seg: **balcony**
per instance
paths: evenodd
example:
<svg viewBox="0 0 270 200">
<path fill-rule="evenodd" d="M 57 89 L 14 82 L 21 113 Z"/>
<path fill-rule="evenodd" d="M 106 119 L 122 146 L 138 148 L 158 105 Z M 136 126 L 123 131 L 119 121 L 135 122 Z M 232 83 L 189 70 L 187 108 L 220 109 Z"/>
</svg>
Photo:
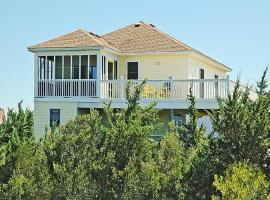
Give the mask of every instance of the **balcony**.
<svg viewBox="0 0 270 200">
<path fill-rule="evenodd" d="M 216 97 L 226 98 L 230 90 L 230 83 L 228 79 L 201 79 L 179 80 L 167 79 L 169 80 L 147 80 L 142 92 L 141 99 L 148 99 L 156 100 L 167 99 L 187 99 L 188 94 L 191 87 L 193 95 L 197 99 L 208 99 L 206 100 L 216 99 Z M 99 80 L 65 79 L 53 80 L 38 80 L 38 85 L 35 97 L 63 97 L 67 98 L 78 97 L 83 97 L 107 99 L 125 99 L 125 90 L 128 80 Z M 130 80 L 130 90 L 134 91 L 135 86 L 143 81 L 137 80 Z"/>
</svg>

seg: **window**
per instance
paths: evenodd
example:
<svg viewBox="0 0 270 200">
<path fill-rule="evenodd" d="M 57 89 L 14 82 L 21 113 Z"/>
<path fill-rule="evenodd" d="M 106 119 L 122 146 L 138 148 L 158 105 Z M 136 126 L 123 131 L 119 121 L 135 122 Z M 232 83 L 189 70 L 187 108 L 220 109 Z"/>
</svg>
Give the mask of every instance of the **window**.
<svg viewBox="0 0 270 200">
<path fill-rule="evenodd" d="M 204 69 L 200 68 L 200 79 L 204 79 Z"/>
<path fill-rule="evenodd" d="M 89 75 L 89 79 L 96 79 L 97 77 L 97 56 L 95 55 L 90 55 L 90 62 Z"/>
<path fill-rule="evenodd" d="M 60 109 L 50 109 L 50 127 L 53 127 L 54 123 L 57 127 L 60 123 Z"/>
<path fill-rule="evenodd" d="M 117 69 L 118 71 L 117 66 L 118 62 L 116 61 L 114 61 L 114 80 L 117 80 L 117 74 L 118 72 Z"/>
<path fill-rule="evenodd" d="M 47 78 L 49 79 L 53 79 L 54 78 L 53 75 L 54 61 L 54 56 L 48 56 L 47 59 Z"/>
<path fill-rule="evenodd" d="M 127 67 L 127 78 L 128 80 L 133 79 L 138 80 L 138 62 L 128 62 Z"/>
<path fill-rule="evenodd" d="M 201 82 L 200 85 L 200 98 L 204 98 L 204 82 Z M 199 77 L 200 79 L 204 79 L 205 73 L 204 74 L 204 69 L 200 68 L 200 72 Z"/>
<path fill-rule="evenodd" d="M 46 57 L 44 56 L 39 56 L 38 58 L 39 66 L 39 71 L 38 69 L 39 76 L 38 74 L 40 80 L 45 79 L 45 63 Z"/>
<path fill-rule="evenodd" d="M 180 114 L 174 114 L 172 119 L 175 123 L 175 124 L 180 126 L 182 122 L 182 115 Z"/>
<path fill-rule="evenodd" d="M 81 79 L 87 79 L 88 78 L 87 75 L 88 59 L 88 56 L 86 55 L 82 55 L 81 58 Z"/>
<path fill-rule="evenodd" d="M 219 92 L 218 91 L 218 81 L 216 81 L 215 84 L 215 94 L 217 98 Z M 216 75 L 213 77 L 217 80 L 218 79 L 218 75 Z"/>
<path fill-rule="evenodd" d="M 58 79 L 62 79 L 62 56 L 56 56 L 56 60 L 55 73 L 55 78 Z"/>
<path fill-rule="evenodd" d="M 106 76 L 106 57 L 104 56 L 102 56 L 102 80 L 105 80 Z"/>
<path fill-rule="evenodd" d="M 79 56 L 72 56 L 72 78 L 75 79 L 79 79 Z"/>
<path fill-rule="evenodd" d="M 108 62 L 108 80 L 113 80 L 113 63 L 112 62 Z"/>
<path fill-rule="evenodd" d="M 70 76 L 71 62 L 71 56 L 64 56 L 64 79 L 70 79 L 71 77 Z"/>
</svg>

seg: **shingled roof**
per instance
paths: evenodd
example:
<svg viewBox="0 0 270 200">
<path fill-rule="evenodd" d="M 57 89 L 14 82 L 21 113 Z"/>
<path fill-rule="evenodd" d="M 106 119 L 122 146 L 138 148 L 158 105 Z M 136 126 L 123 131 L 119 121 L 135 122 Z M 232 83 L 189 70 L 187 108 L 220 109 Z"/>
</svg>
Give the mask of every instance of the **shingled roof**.
<svg viewBox="0 0 270 200">
<path fill-rule="evenodd" d="M 128 53 L 149 52 L 173 52 L 191 50 L 191 48 L 181 42 L 162 32 L 156 28 L 151 24 L 147 24 L 142 21 L 123 28 L 101 36 L 104 38 L 117 48 L 122 52 Z"/>
<path fill-rule="evenodd" d="M 29 49 L 50 48 L 66 48 L 85 47 L 91 47 L 106 46 L 115 50 L 117 50 L 116 48 L 111 45 L 103 38 L 94 33 L 85 31 L 85 30 L 80 29 L 75 31 L 58 37 L 41 43 L 33 46 L 29 47 Z"/>
<path fill-rule="evenodd" d="M 192 48 L 170 36 L 164 33 L 157 29 L 154 25 L 145 23 L 142 21 L 136 23 L 101 36 L 81 29 L 53 39 L 32 46 L 28 49 L 51 48 L 64 48 L 87 47 L 92 47 L 105 46 L 120 52 L 123 53 L 155 52 L 177 52 L 182 51 L 193 50 Z"/>
<path fill-rule="evenodd" d="M 189 51 L 194 52 L 223 66 L 224 67 L 229 68 L 223 64 L 193 48 L 157 29 L 154 25 L 150 24 L 141 21 L 136 23 L 109 33 L 100 36 L 94 33 L 85 31 L 81 29 L 36 45 L 29 47 L 30 52 L 36 49 L 53 48 L 70 48 L 93 47 L 107 47 L 111 49 L 120 53 L 140 53 L 163 52 L 178 52 Z"/>
</svg>

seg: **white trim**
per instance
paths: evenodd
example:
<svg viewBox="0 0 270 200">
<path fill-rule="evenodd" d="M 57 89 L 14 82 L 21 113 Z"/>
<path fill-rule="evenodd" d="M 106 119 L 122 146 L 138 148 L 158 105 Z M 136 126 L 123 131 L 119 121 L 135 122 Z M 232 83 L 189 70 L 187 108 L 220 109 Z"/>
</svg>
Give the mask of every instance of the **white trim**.
<svg viewBox="0 0 270 200">
<path fill-rule="evenodd" d="M 66 56 L 62 55 L 62 81 L 64 78 L 64 57 Z"/>
<path fill-rule="evenodd" d="M 79 79 L 81 79 L 81 59 L 82 55 L 79 55 Z"/>
<path fill-rule="evenodd" d="M 38 82 L 39 76 L 38 78 L 39 64 L 39 58 L 35 53 L 34 60 L 34 97 L 38 96 Z"/>
<path fill-rule="evenodd" d="M 128 80 L 128 63 L 131 62 L 137 62 L 138 64 L 138 79 L 136 80 L 140 80 L 141 79 L 140 70 L 140 62 L 137 60 L 126 60 L 126 70 L 125 79 Z"/>
</svg>

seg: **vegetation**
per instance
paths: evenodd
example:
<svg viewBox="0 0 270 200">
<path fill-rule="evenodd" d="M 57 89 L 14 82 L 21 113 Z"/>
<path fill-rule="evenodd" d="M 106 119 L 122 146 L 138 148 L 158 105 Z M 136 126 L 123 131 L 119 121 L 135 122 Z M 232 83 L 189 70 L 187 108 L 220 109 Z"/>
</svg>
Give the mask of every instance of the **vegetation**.
<svg viewBox="0 0 270 200">
<path fill-rule="evenodd" d="M 23 110 L 20 102 L 17 111 L 10 110 L 4 123 L 0 125 L 0 199 L 7 199 L 229 199 L 270 199 L 270 186 L 269 155 L 270 143 L 269 139 L 270 127 L 270 94 L 267 90 L 266 71 L 257 86 L 258 98 L 254 101 L 249 98 L 249 87 L 244 91 L 240 89 L 239 80 L 233 93 L 226 99 L 218 99 L 220 110 L 209 111 L 214 130 L 212 134 L 206 135 L 204 126 L 198 126 L 199 115 L 195 105 L 195 100 L 193 96 L 189 95 L 190 106 L 188 112 L 190 119 L 188 123 L 183 123 L 179 126 L 172 122 L 163 138 L 158 140 L 152 137 L 163 125 L 158 116 L 159 111 L 155 108 L 155 104 L 142 108 L 139 104 L 140 96 L 143 90 L 144 84 L 138 86 L 133 93 L 127 88 L 126 94 L 128 102 L 127 108 L 121 110 L 113 109 L 108 104 L 104 108 L 104 114 L 92 109 L 89 115 L 82 115 L 62 126 L 56 127 L 46 133 L 45 137 L 39 141 L 35 140 L 33 133 L 33 113 L 27 109 Z"/>
</svg>

